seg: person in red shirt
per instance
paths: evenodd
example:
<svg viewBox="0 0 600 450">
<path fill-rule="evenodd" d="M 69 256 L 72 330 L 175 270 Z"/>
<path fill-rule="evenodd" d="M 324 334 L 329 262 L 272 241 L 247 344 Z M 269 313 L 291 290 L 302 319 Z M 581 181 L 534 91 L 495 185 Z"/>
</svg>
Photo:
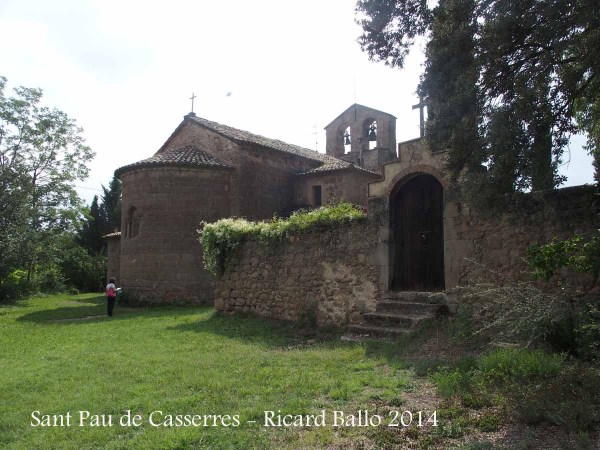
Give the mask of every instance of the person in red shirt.
<svg viewBox="0 0 600 450">
<path fill-rule="evenodd" d="M 106 291 L 108 307 L 107 311 L 109 316 L 113 316 L 113 310 L 117 294 L 117 289 L 115 285 L 116 278 L 111 277 L 106 287 Z"/>
</svg>

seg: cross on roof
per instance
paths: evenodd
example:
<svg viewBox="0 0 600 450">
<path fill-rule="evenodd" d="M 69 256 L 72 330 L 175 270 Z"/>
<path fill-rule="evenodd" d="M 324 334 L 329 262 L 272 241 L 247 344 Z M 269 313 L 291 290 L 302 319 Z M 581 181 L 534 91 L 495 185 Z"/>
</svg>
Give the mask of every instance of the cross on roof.
<svg viewBox="0 0 600 450">
<path fill-rule="evenodd" d="M 426 99 L 420 96 L 419 99 L 419 103 L 415 105 L 412 106 L 413 111 L 414 110 L 418 108 L 420 111 L 420 137 L 424 137 L 425 126 L 424 113 L 424 109 L 426 106 Z"/>
<path fill-rule="evenodd" d="M 191 112 L 194 112 L 194 100 L 196 97 L 194 93 L 193 93 L 191 98 L 190 96 L 190 100 L 192 101 L 191 109 Z"/>
</svg>

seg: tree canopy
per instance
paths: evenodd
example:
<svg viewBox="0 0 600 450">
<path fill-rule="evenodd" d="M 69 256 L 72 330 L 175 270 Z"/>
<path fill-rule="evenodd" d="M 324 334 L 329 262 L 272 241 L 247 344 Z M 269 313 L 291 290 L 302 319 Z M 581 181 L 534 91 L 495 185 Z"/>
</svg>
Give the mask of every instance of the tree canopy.
<svg viewBox="0 0 600 450">
<path fill-rule="evenodd" d="M 41 105 L 42 91 L 34 88 L 18 87 L 14 89 L 14 96 L 7 96 L 5 92 L 7 80 L 0 76 L 0 215 L 1 219 L 0 245 L 3 250 L 0 259 L 0 296 L 3 281 L 15 277 L 16 270 L 26 273 L 26 284 L 30 284 L 32 276 L 41 265 L 50 264 L 55 256 L 57 239 L 64 232 L 74 232 L 81 217 L 81 202 L 76 193 L 74 184 L 75 180 L 84 180 L 88 174 L 87 163 L 93 158 L 94 154 L 83 138 L 83 130 L 63 111 Z"/>
<path fill-rule="evenodd" d="M 359 23 L 364 31 L 358 42 L 371 59 L 401 69 L 410 49 L 419 37 L 427 40 L 425 70 L 418 91 L 428 99 L 426 136 L 434 151 L 448 150 L 448 172 L 456 180 L 466 170 L 476 179 L 497 191 L 500 185 L 504 192 L 555 187 L 562 181 L 557 170 L 570 135 L 577 132 L 588 133 L 587 149 L 597 160 L 600 140 L 600 85 L 598 74 L 600 67 L 600 3 L 595 0 L 441 0 L 431 8 L 426 0 L 359 0 L 356 7 Z"/>
</svg>

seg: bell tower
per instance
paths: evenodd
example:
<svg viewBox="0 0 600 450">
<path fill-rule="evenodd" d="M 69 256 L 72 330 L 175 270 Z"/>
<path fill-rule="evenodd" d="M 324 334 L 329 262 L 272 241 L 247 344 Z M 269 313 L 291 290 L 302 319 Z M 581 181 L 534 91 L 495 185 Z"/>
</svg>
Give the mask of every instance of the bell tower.
<svg viewBox="0 0 600 450">
<path fill-rule="evenodd" d="M 348 161 L 370 170 L 380 172 L 384 163 L 397 159 L 396 148 L 396 117 L 388 113 L 357 104 L 351 106 L 325 127 L 326 133 L 326 154 Z"/>
</svg>

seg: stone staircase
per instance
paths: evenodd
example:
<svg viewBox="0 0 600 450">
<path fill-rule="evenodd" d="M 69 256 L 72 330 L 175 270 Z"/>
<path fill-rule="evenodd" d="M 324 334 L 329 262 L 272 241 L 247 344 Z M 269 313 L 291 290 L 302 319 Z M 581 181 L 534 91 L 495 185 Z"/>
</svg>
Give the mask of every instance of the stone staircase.
<svg viewBox="0 0 600 450">
<path fill-rule="evenodd" d="M 366 337 L 394 339 L 416 329 L 426 321 L 448 313 L 448 300 L 444 292 L 405 292 L 389 291 L 377 303 L 375 312 L 363 314 L 361 324 L 352 325 L 348 327 L 348 334 L 353 337 Z"/>
</svg>

